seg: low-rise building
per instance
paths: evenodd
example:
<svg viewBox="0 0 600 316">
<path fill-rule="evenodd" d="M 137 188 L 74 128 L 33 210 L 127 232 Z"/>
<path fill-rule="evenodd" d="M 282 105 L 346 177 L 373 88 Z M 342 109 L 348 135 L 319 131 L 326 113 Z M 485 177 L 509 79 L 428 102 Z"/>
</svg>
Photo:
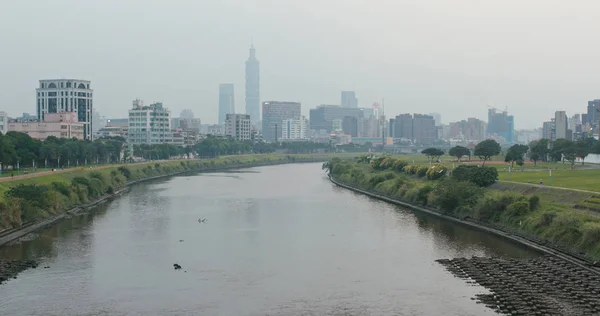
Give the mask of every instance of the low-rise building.
<svg viewBox="0 0 600 316">
<path fill-rule="evenodd" d="M 8 123 L 8 131 L 12 131 L 24 133 L 35 139 L 45 140 L 48 136 L 54 136 L 58 138 L 75 138 L 80 140 L 84 140 L 84 123 L 78 121 L 78 115 L 74 112 L 61 112 L 57 113 L 45 113 L 43 121 L 32 121 L 20 122 L 15 120 Z"/>
<path fill-rule="evenodd" d="M 284 140 L 301 140 L 308 139 L 308 121 L 303 115 L 298 119 L 289 119 L 283 120 L 282 124 L 282 128 L 281 139 Z"/>
<path fill-rule="evenodd" d="M 250 140 L 252 135 L 251 130 L 251 120 L 249 115 L 245 114 L 226 114 L 225 125 L 225 134 L 233 139 L 241 141 L 246 140 Z"/>
<path fill-rule="evenodd" d="M 128 139 L 130 144 L 155 144 L 172 142 L 171 121 L 171 112 L 160 103 L 155 103 L 145 107 L 142 100 L 135 100 L 133 103 L 133 108 L 129 112 L 129 118 Z"/>
</svg>

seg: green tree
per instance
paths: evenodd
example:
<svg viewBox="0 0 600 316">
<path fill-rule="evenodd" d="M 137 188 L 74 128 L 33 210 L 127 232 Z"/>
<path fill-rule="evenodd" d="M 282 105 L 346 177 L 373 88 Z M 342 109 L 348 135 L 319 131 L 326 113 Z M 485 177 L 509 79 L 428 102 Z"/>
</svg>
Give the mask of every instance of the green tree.
<svg viewBox="0 0 600 316">
<path fill-rule="evenodd" d="M 499 154 L 501 150 L 500 144 L 492 139 L 487 139 L 477 144 L 474 151 L 474 154 L 483 160 L 483 164 L 492 157 Z"/>
<path fill-rule="evenodd" d="M 437 160 L 443 155 L 444 155 L 444 151 L 437 148 L 426 148 L 428 149 L 424 149 L 421 153 L 425 155 L 429 158 L 430 161 Z"/>
<path fill-rule="evenodd" d="M 536 165 L 538 160 L 539 161 L 546 161 L 549 153 L 549 146 L 550 140 L 546 139 L 542 139 L 530 142 L 529 147 L 530 148 L 529 153 L 529 157 L 534 163 L 534 165 Z"/>
<path fill-rule="evenodd" d="M 509 148 L 505 156 L 505 162 L 510 162 L 512 167 L 516 161 L 523 161 L 523 157 L 527 152 L 530 148 L 526 145 L 515 144 Z"/>
<path fill-rule="evenodd" d="M 456 157 L 459 162 L 460 162 L 460 159 L 464 156 L 470 156 L 471 152 L 470 151 L 467 147 L 459 146 L 455 146 L 450 149 L 448 153 L 451 156 Z"/>
</svg>

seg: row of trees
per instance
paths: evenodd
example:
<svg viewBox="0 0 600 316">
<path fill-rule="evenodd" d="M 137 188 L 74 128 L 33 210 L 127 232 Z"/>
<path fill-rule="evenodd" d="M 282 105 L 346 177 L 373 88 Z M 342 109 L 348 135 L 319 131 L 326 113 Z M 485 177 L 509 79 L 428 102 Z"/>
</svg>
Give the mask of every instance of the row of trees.
<svg viewBox="0 0 600 316">
<path fill-rule="evenodd" d="M 94 141 L 81 141 L 74 139 L 58 138 L 51 136 L 44 141 L 33 139 L 27 134 L 16 132 L 9 132 L 4 135 L 0 134 L 0 160 L 4 169 L 8 166 L 37 167 L 56 167 L 80 165 L 85 164 L 115 162 L 120 160 L 124 140 L 116 138 L 111 138 L 101 139 Z"/>
<path fill-rule="evenodd" d="M 554 142 L 548 139 L 542 139 L 531 142 L 529 145 L 515 144 L 508 148 L 504 153 L 504 161 L 512 164 L 523 165 L 526 157 L 535 164 L 539 161 L 551 161 L 555 162 L 562 161 L 569 161 L 573 166 L 578 157 L 584 163 L 586 157 L 590 154 L 600 154 L 600 142 L 593 138 L 587 138 L 574 141 L 570 141 L 566 139 L 559 139 Z M 483 164 L 494 156 L 498 155 L 502 152 L 500 144 L 494 140 L 489 139 L 481 142 L 476 145 L 473 152 L 473 155 L 483 160 Z M 448 153 L 451 156 L 456 157 L 459 162 L 462 157 L 468 156 L 471 157 L 471 149 L 461 146 L 455 146 L 450 149 Z M 435 148 L 427 148 L 421 152 L 431 160 L 438 159 L 445 154 L 442 150 Z"/>
</svg>

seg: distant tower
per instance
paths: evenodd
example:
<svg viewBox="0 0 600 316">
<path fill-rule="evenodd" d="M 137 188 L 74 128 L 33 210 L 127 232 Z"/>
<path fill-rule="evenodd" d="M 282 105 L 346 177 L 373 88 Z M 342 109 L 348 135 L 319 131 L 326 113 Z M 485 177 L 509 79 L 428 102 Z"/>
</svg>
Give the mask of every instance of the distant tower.
<svg viewBox="0 0 600 316">
<path fill-rule="evenodd" d="M 251 119 L 252 124 L 256 124 L 261 119 L 260 114 L 261 104 L 260 106 L 259 72 L 259 62 L 255 56 L 255 49 L 253 45 L 251 45 L 249 51 L 249 57 L 245 64 L 245 92 L 246 114 L 249 114 Z"/>
<path fill-rule="evenodd" d="M 219 84 L 219 113 L 218 124 L 224 124 L 226 119 L 226 114 L 235 114 L 234 91 L 234 84 Z"/>
</svg>

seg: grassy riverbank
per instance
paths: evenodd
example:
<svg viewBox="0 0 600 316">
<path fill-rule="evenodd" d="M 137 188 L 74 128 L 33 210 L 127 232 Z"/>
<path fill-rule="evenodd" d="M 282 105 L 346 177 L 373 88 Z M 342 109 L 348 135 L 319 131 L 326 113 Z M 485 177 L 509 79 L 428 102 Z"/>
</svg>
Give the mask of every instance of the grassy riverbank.
<svg viewBox="0 0 600 316">
<path fill-rule="evenodd" d="M 104 196 L 112 194 L 129 184 L 140 180 L 186 172 L 215 170 L 222 168 L 242 167 L 308 161 L 325 161 L 336 154 L 309 154 L 287 155 L 265 154 L 263 155 L 249 155 L 229 156 L 206 160 L 178 160 L 106 166 L 97 168 L 79 168 L 53 174 L 46 174 L 35 177 L 0 183 L 0 229 L 17 228 L 25 224 L 61 214 L 72 208 L 88 204 Z"/>
<path fill-rule="evenodd" d="M 334 158 L 323 166 L 329 169 L 332 177 L 340 182 L 415 205 L 421 206 L 444 214 L 522 235 L 534 240 L 577 254 L 583 254 L 589 259 L 600 260 L 600 213 L 575 209 L 569 205 L 546 199 L 539 195 L 521 194 L 509 191 L 503 192 L 488 188 L 498 176 L 494 167 L 470 169 L 466 168 L 461 169 L 467 172 L 475 171 L 470 175 L 454 171 L 452 177 L 446 175 L 446 166 L 436 165 L 432 168 L 413 165 L 409 162 L 393 157 L 372 160 L 363 158 L 358 161 L 342 161 Z"/>
</svg>

